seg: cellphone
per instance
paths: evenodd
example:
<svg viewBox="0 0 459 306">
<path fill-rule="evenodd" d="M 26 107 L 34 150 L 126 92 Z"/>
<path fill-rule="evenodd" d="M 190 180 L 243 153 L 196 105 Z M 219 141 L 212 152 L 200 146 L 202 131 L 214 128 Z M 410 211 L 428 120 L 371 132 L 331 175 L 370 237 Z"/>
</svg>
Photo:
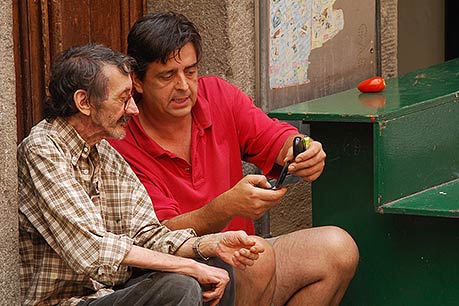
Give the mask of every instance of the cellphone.
<svg viewBox="0 0 459 306">
<path fill-rule="evenodd" d="M 298 177 L 288 174 L 288 167 L 292 161 L 287 161 L 284 165 L 282 169 L 278 179 L 274 183 L 272 189 L 275 190 L 300 181 Z M 293 141 L 293 149 L 294 159 L 301 153 L 305 151 L 308 147 L 310 142 L 310 137 L 302 137 L 296 136 Z"/>
</svg>

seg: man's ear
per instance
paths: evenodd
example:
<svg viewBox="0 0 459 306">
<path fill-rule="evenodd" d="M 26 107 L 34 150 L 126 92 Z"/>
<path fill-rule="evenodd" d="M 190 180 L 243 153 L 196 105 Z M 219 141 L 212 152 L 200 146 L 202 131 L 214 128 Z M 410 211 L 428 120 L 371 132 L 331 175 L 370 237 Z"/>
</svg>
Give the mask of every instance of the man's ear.
<svg viewBox="0 0 459 306">
<path fill-rule="evenodd" d="M 73 97 L 76 108 L 83 114 L 87 116 L 89 116 L 91 111 L 90 108 L 89 98 L 87 93 L 85 90 L 79 89 L 74 93 Z"/>
<path fill-rule="evenodd" d="M 137 93 L 142 94 L 143 94 L 143 83 L 138 77 L 136 73 L 132 73 L 131 76 L 133 84 L 134 87 Z"/>
</svg>

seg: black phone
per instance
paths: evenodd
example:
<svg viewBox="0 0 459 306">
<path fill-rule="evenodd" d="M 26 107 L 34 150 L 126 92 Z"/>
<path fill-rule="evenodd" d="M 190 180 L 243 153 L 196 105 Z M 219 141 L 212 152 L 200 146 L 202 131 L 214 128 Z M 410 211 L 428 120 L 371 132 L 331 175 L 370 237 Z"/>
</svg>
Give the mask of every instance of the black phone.
<svg viewBox="0 0 459 306">
<path fill-rule="evenodd" d="M 272 189 L 278 189 L 291 184 L 298 182 L 299 178 L 295 176 L 288 174 L 288 167 L 292 161 L 287 161 L 283 167 L 280 174 L 278 179 L 274 182 L 270 184 L 273 185 Z M 304 138 L 298 136 L 293 139 L 293 152 L 294 156 L 293 159 L 295 159 L 298 155 L 306 150 L 309 143 L 309 137 Z"/>
</svg>

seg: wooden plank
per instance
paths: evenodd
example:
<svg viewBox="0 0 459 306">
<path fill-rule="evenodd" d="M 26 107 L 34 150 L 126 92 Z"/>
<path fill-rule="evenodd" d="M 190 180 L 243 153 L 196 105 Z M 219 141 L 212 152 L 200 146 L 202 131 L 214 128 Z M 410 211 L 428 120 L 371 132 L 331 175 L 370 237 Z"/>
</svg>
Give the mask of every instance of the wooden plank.
<svg viewBox="0 0 459 306">
<path fill-rule="evenodd" d="M 125 51 L 127 34 L 132 23 L 146 11 L 146 0 L 86 0 L 76 1 L 54 0 L 50 1 L 46 0 L 34 1 L 21 0 L 13 2 L 13 7 L 15 52 L 17 112 L 17 130 L 19 143 L 29 132 L 31 127 L 43 118 L 43 104 L 52 64 L 55 59 L 63 50 L 75 45 L 97 42 L 120 51 Z"/>
<path fill-rule="evenodd" d="M 378 29 L 380 36 L 380 51 L 381 55 L 380 64 L 380 71 L 383 77 L 388 78 L 396 77 L 398 74 L 398 0 L 378 0 L 380 4 L 380 11 L 378 12 L 380 29 Z"/>
<path fill-rule="evenodd" d="M 121 25 L 121 7 L 120 0 L 112 1 L 114 0 L 91 0 L 89 3 L 89 28 L 90 36 L 89 41 L 103 44 L 116 50 L 121 51 L 121 39 L 120 35 Z"/>
<path fill-rule="evenodd" d="M 32 108 L 26 111 L 30 112 L 32 121 L 27 123 L 31 126 L 37 123 L 42 119 L 44 78 L 42 71 L 44 65 L 43 56 L 42 33 L 41 2 L 29 1 L 28 4 L 28 22 L 29 44 L 29 58 L 30 88 L 30 99 L 31 104 L 27 104 Z"/>
<path fill-rule="evenodd" d="M 48 97 L 48 85 L 50 77 L 51 69 L 51 57 L 50 53 L 51 49 L 50 34 L 49 19 L 50 21 L 49 14 L 48 0 L 41 0 L 42 24 L 42 34 L 43 56 L 43 74 L 42 76 L 43 80 L 44 88 L 41 89 L 44 94 Z M 43 111 L 40 108 L 39 112 L 41 118 L 41 116 Z M 43 106 L 44 100 L 41 105 Z"/>
<path fill-rule="evenodd" d="M 459 218 L 459 180 L 454 180 L 443 184 L 429 188 L 420 192 L 383 205 L 377 208 L 378 213 L 402 214 L 444 217 Z"/>
<path fill-rule="evenodd" d="M 268 115 L 285 120 L 326 121 L 371 122 L 376 122 L 397 117 L 432 107 L 458 99 L 459 83 L 459 77 L 457 73 L 459 69 L 459 58 L 451 61 L 420 70 L 411 72 L 400 77 L 386 80 L 387 87 L 384 91 L 374 94 L 362 94 L 355 88 L 320 98 L 273 110 Z"/>
<path fill-rule="evenodd" d="M 62 41 L 62 50 L 66 49 L 74 45 L 78 45 L 87 43 L 91 41 L 91 13 L 90 0 L 82 0 L 77 2 L 71 1 L 60 0 L 60 22 L 63 30 L 61 39 Z M 101 20 L 107 21 L 112 18 L 107 18 L 108 14 L 103 18 Z"/>
<path fill-rule="evenodd" d="M 459 177 L 459 159 L 457 153 L 459 149 L 459 140 L 457 136 L 459 132 L 459 126 L 456 121 L 459 114 L 459 104 L 450 99 L 449 103 L 440 104 L 433 107 L 389 120 L 375 133 L 375 141 L 378 145 L 378 149 L 375 154 L 378 161 L 375 173 L 375 178 L 377 182 L 375 193 L 375 198 L 378 206 L 454 179 Z"/>
<path fill-rule="evenodd" d="M 62 20 L 63 16 L 62 11 L 62 5 L 61 1 L 51 1 L 47 4 L 49 5 L 48 9 L 49 23 L 49 29 L 51 37 L 50 38 L 50 47 L 49 54 L 51 63 L 56 57 L 56 56 L 64 50 L 64 44 L 63 40 L 64 34 L 63 24 Z"/>
<path fill-rule="evenodd" d="M 23 76 L 24 72 L 23 62 L 24 56 L 23 57 L 24 47 L 24 38 L 20 35 L 21 31 L 20 29 L 25 27 L 23 26 L 24 19 L 19 16 L 24 9 L 22 6 L 22 1 L 13 1 L 13 24 L 17 26 L 13 26 L 13 41 L 15 46 L 14 51 L 15 72 L 16 78 L 16 101 L 17 123 L 17 139 L 18 143 L 24 138 L 25 130 L 25 115 L 26 115 L 23 111 L 23 102 L 25 99 L 26 92 L 26 88 Z"/>
</svg>

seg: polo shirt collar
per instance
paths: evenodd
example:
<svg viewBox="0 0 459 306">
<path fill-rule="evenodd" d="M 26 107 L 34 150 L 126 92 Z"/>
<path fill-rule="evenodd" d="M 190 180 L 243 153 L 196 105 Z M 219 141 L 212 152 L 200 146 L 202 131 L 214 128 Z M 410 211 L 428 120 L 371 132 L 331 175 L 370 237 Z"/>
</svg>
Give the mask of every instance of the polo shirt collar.
<svg viewBox="0 0 459 306">
<path fill-rule="evenodd" d="M 171 153 L 165 150 L 153 140 L 147 134 L 141 124 L 138 115 L 130 119 L 129 128 L 133 130 L 132 136 L 134 137 L 135 142 L 152 156 L 156 158 L 164 154 L 168 155 L 172 157 Z M 208 128 L 212 125 L 209 103 L 206 99 L 198 95 L 197 101 L 193 108 L 192 107 L 193 125 L 192 129 L 194 133 L 196 129 L 200 132 Z"/>
<path fill-rule="evenodd" d="M 210 127 L 212 124 L 211 116 L 210 112 L 210 108 L 208 100 L 204 97 L 198 95 L 197 101 L 196 103 L 192 109 L 193 121 L 194 124 L 199 128 L 203 130 Z"/>
</svg>

